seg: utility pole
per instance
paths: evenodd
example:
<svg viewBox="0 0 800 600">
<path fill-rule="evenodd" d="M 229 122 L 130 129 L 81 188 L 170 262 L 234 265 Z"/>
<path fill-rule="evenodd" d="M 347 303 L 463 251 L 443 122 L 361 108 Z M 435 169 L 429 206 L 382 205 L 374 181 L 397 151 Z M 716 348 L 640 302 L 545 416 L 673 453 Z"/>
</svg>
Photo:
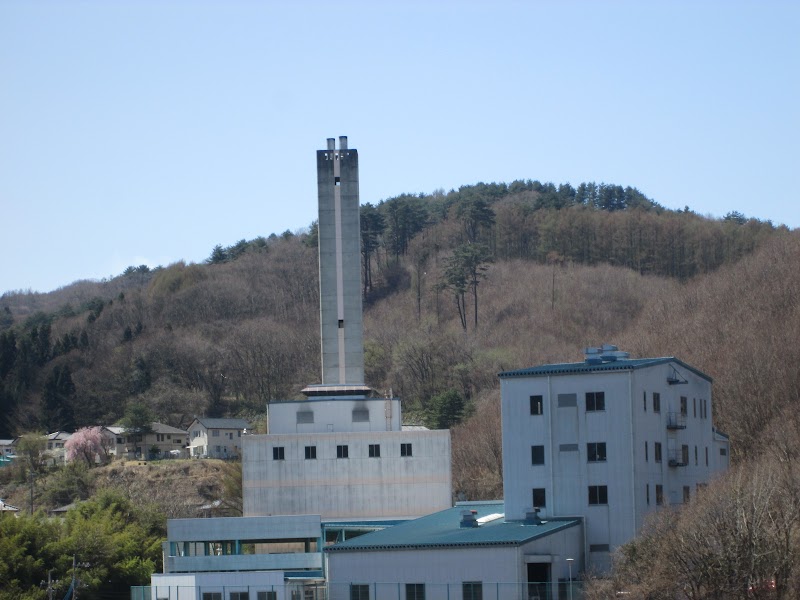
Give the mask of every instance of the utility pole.
<svg viewBox="0 0 800 600">
<path fill-rule="evenodd" d="M 29 472 L 30 484 L 30 511 L 31 517 L 33 514 L 33 505 L 34 499 L 33 501 L 34 493 L 34 472 L 32 467 Z"/>
</svg>

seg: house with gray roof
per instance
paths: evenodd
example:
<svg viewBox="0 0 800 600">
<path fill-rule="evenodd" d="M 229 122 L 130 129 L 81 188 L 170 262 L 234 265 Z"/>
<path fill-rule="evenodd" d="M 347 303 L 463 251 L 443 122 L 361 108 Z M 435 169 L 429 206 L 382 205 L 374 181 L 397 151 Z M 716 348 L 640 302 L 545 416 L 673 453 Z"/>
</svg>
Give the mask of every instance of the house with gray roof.
<svg viewBox="0 0 800 600">
<path fill-rule="evenodd" d="M 197 458 L 220 458 L 225 459 L 241 457 L 242 437 L 250 426 L 246 419 L 234 418 L 212 418 L 200 417 L 194 419 L 188 429 L 189 442 L 188 443 L 190 456 Z"/>
</svg>

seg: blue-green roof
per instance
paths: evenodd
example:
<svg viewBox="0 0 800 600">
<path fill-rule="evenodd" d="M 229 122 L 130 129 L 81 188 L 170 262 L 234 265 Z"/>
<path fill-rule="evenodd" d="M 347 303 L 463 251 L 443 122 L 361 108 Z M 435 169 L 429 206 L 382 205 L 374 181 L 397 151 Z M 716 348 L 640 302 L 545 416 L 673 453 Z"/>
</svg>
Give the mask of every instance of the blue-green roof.
<svg viewBox="0 0 800 600">
<path fill-rule="evenodd" d="M 524 521 L 507 521 L 502 517 L 487 522 L 477 527 L 461 527 L 462 512 L 466 510 L 476 511 L 476 518 L 480 518 L 504 513 L 504 502 L 498 502 L 475 502 L 459 503 L 455 507 L 382 530 L 360 536 L 325 548 L 325 552 L 365 551 L 391 549 L 409 549 L 478 546 L 517 545 L 578 525 L 581 519 L 570 518 L 543 520 L 539 525 Z"/>
<path fill-rule="evenodd" d="M 503 372 L 498 374 L 499 378 L 532 377 L 588 373 L 597 373 L 635 370 L 659 365 L 667 363 L 674 363 L 690 371 L 696 375 L 708 381 L 713 382 L 711 377 L 678 359 L 674 357 L 662 357 L 658 358 L 618 359 L 609 362 L 593 363 L 586 362 L 574 363 L 549 364 L 511 371 Z"/>
</svg>

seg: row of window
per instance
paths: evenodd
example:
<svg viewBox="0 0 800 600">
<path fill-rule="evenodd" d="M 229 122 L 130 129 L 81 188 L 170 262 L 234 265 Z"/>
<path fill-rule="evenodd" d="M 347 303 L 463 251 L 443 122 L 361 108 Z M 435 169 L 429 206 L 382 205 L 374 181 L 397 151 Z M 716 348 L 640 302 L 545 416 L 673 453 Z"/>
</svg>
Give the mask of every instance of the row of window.
<svg viewBox="0 0 800 600">
<path fill-rule="evenodd" d="M 605 410 L 605 392 L 587 392 L 585 395 L 585 408 L 587 412 L 601 411 Z M 532 395 L 529 397 L 530 403 L 530 414 L 539 416 L 543 414 L 543 395 Z M 558 407 L 577 407 L 577 394 L 558 394 Z"/>
<path fill-rule="evenodd" d="M 690 449 L 689 445 L 683 444 L 679 452 L 677 449 L 673 452 L 674 456 L 670 456 L 668 460 L 687 467 L 690 463 Z M 653 442 L 654 454 L 654 460 L 657 464 L 662 462 L 662 442 Z M 699 466 L 699 449 L 695 444 L 693 456 L 695 466 Z M 644 445 L 645 462 L 649 462 L 649 443 L 645 440 Z M 707 445 L 704 449 L 704 454 L 705 466 L 709 467 L 709 451 Z M 720 455 L 726 456 L 726 449 L 720 448 Z"/>
<path fill-rule="evenodd" d="M 256 600 L 277 600 L 277 591 L 260 591 L 256 593 Z M 249 596 L 250 596 L 249 592 L 243 591 L 245 592 L 230 592 L 228 596 L 228 600 L 250 600 Z M 202 596 L 202 600 L 222 600 L 222 592 L 203 592 Z"/>
<path fill-rule="evenodd" d="M 367 455 L 370 458 L 381 458 L 381 444 L 368 444 Z M 400 443 L 399 457 L 413 457 L 412 443 Z M 349 445 L 336 445 L 336 459 L 345 459 L 349 458 Z M 313 445 L 304 447 L 304 456 L 306 460 L 313 460 L 317 459 L 317 446 Z M 272 448 L 273 454 L 273 460 L 285 460 L 285 446 L 276 446 Z"/>
<path fill-rule="evenodd" d="M 605 392 L 585 392 L 585 410 L 588 412 L 605 411 Z M 699 407 L 700 418 L 707 418 L 708 412 L 708 404 L 706 399 L 693 398 L 693 415 L 697 419 Z M 530 395 L 530 415 L 542 415 L 544 403 L 542 395 Z M 574 400 L 575 394 L 559 394 L 559 406 L 578 406 Z M 653 412 L 660 413 L 661 409 L 660 393 L 654 391 L 651 395 Z M 688 415 L 688 400 L 687 396 L 680 396 L 680 414 L 685 417 Z M 643 394 L 643 403 L 644 411 L 647 412 L 647 394 L 646 390 Z"/>
<path fill-rule="evenodd" d="M 463 600 L 482 600 L 483 583 L 479 581 L 462 582 L 462 596 Z M 424 583 L 405 583 L 405 600 L 425 600 L 426 594 L 426 587 Z M 350 600 L 370 600 L 370 584 L 351 584 L 350 589 Z"/>
<path fill-rule="evenodd" d="M 608 490 L 607 485 L 592 485 L 588 487 L 588 505 L 608 505 Z M 546 501 L 546 488 L 532 488 L 532 506 L 535 508 L 544 508 L 547 506 Z"/>
<path fill-rule="evenodd" d="M 655 504 L 658 506 L 664 506 L 664 499 L 663 486 L 660 484 L 655 484 Z M 688 503 L 691 498 L 691 486 L 686 485 L 682 486 L 683 499 L 683 503 Z M 646 502 L 649 507 L 651 503 L 650 483 L 646 484 Z M 705 487 L 705 483 L 696 483 L 696 490 L 700 490 Z"/>
<path fill-rule="evenodd" d="M 699 418 L 704 419 L 708 418 L 708 404 L 707 399 L 701 398 L 702 399 L 693 398 L 693 417 L 697 419 L 699 410 Z M 652 405 L 652 411 L 655 413 L 661 413 L 661 408 L 660 393 L 654 391 L 651 395 Z M 680 396 L 680 414 L 684 417 L 688 416 L 688 397 L 684 396 Z M 647 392 L 643 391 L 643 406 L 644 412 L 647 412 L 648 403 L 647 400 Z"/>
<path fill-rule="evenodd" d="M 606 447 L 606 442 L 589 442 L 587 445 L 587 462 L 606 462 L 607 458 Z M 531 459 L 532 465 L 545 465 L 545 459 L 544 445 L 533 445 L 531 448 Z M 577 444 L 569 449 L 577 450 Z"/>
</svg>

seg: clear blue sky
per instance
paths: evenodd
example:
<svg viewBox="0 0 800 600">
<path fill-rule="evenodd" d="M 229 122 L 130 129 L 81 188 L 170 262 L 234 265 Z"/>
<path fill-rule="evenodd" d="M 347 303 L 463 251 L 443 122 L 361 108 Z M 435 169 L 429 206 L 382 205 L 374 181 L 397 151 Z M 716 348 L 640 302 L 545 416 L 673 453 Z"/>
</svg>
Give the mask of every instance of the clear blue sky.
<svg viewBox="0 0 800 600">
<path fill-rule="evenodd" d="M 345 135 L 360 154 L 362 202 L 480 182 L 532 179 L 555 183 L 592 181 L 634 186 L 661 204 L 720 217 L 732 210 L 796 228 L 800 225 L 800 205 L 794 179 L 800 168 L 800 3 L 787 1 L 535 1 L 285 1 L 54 1 L 0 0 L 0 290 L 49 291 L 77 280 L 116 276 L 129 265 L 167 265 L 175 261 L 202 262 L 216 245 L 303 228 L 316 218 L 315 151 L 330 137 Z"/>
</svg>

